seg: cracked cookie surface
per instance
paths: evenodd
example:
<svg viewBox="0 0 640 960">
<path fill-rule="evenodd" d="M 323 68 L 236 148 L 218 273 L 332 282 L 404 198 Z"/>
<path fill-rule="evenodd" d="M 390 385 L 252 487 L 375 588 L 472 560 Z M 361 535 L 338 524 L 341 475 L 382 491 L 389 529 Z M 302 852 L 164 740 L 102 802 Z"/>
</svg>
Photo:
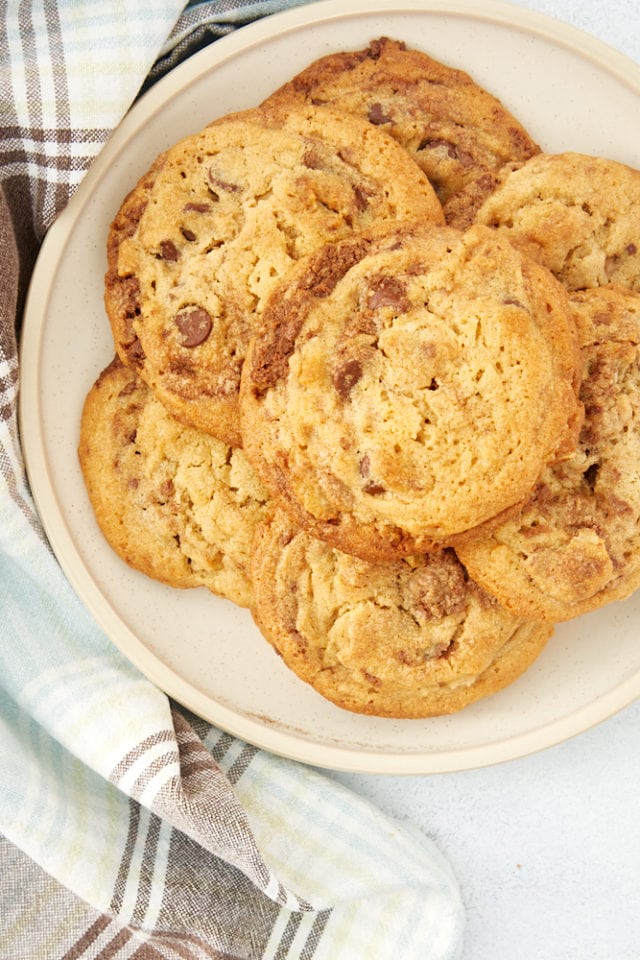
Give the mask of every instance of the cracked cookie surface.
<svg viewBox="0 0 640 960">
<path fill-rule="evenodd" d="M 115 552 L 133 568 L 174 587 L 187 588 L 203 586 L 245 608 L 251 602 L 250 551 L 256 524 L 265 516 L 267 496 L 241 451 L 172 418 L 145 384 L 117 359 L 102 373 L 86 397 L 81 425 L 79 456 L 88 493 L 100 528 Z"/>
<path fill-rule="evenodd" d="M 469 579 L 452 551 L 375 565 L 345 554 L 295 528 L 285 514 L 277 510 L 257 530 L 253 564 L 254 598 L 253 614 L 260 629 L 291 670 L 324 697 L 346 710 L 385 717 L 418 718 L 452 713 L 512 683 L 535 661 L 552 632 L 552 626 L 517 619 Z"/>
<path fill-rule="evenodd" d="M 475 579 L 519 615 L 557 621 L 566 620 L 598 608 L 614 600 L 626 598 L 640 583 L 640 295 L 614 285 L 572 294 L 571 300 L 577 317 L 582 346 L 583 368 L 581 395 L 585 409 L 585 419 L 574 456 L 544 472 L 536 491 L 520 512 L 487 535 L 472 538 L 458 548 L 459 555 Z"/>
<path fill-rule="evenodd" d="M 557 154 L 539 154 L 521 165 L 505 166 L 499 184 L 478 210 L 475 222 L 489 225 L 547 268 L 571 290 L 589 289 L 613 282 L 640 292 L 640 171 L 610 159 L 569 152 Z"/>
<path fill-rule="evenodd" d="M 357 117 L 316 110 L 303 104 L 287 111 L 257 109 L 223 117 L 165 152 L 124 201 L 112 225 L 108 245 L 108 268 L 105 284 L 105 302 L 119 356 L 124 363 L 132 366 L 175 416 L 234 445 L 241 443 L 237 428 L 237 395 L 241 368 L 254 320 L 275 284 L 299 258 L 325 243 L 377 222 L 415 217 L 441 223 L 443 211 L 426 177 L 392 138 Z"/>
<path fill-rule="evenodd" d="M 464 72 L 437 61 L 420 50 L 408 48 L 403 42 L 384 37 L 371 43 L 366 49 L 330 54 L 314 62 L 272 95 L 267 102 L 296 102 L 300 100 L 349 111 L 386 131 L 397 140 L 430 179 L 442 203 L 447 221 L 461 227 L 469 225 L 476 207 L 494 185 L 497 172 L 507 162 L 524 160 L 538 152 L 539 148 L 522 125 L 502 103 Z"/>
<path fill-rule="evenodd" d="M 485 227 L 474 227 L 464 234 L 450 228 L 404 224 L 390 231 L 356 236 L 326 247 L 301 263 L 271 299 L 261 319 L 244 368 L 241 395 L 241 419 L 245 452 L 274 499 L 293 514 L 303 527 L 342 550 L 372 560 L 412 554 L 454 542 L 457 536 L 526 498 L 547 463 L 573 448 L 581 415 L 577 394 L 580 360 L 575 327 L 564 288 L 552 276 Z"/>
</svg>

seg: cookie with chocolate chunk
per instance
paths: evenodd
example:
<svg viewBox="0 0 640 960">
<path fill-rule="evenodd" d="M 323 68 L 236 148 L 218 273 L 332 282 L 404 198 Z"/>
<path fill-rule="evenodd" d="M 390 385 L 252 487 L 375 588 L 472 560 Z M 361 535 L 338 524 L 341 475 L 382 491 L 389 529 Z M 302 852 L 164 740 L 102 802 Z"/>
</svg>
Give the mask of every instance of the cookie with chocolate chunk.
<svg viewBox="0 0 640 960">
<path fill-rule="evenodd" d="M 544 265 L 571 290 L 580 290 L 615 283 L 640 292 L 640 171 L 613 160 L 571 152 L 556 154 L 539 154 L 523 164 L 505 167 L 497 187 L 477 211 L 476 222 L 491 226 L 526 253 Z"/>
<path fill-rule="evenodd" d="M 428 180 L 393 139 L 361 119 L 300 105 L 290 110 L 251 110 L 222 118 L 165 152 L 124 201 L 109 235 L 105 301 L 118 353 L 124 363 L 132 366 L 175 416 L 233 445 L 241 443 L 237 428 L 237 397 L 240 373 L 255 317 L 278 280 L 301 257 L 324 243 L 371 224 L 410 217 L 442 222 L 442 209 Z"/>
<path fill-rule="evenodd" d="M 250 551 L 254 530 L 266 511 L 266 495 L 241 451 L 174 419 L 135 373 L 116 360 L 103 372 L 87 396 L 82 416 L 79 455 L 87 490 L 99 526 L 113 549 L 129 565 L 151 577 L 175 587 L 186 588 L 201 586 L 246 607 L 251 602 Z"/>
<path fill-rule="evenodd" d="M 508 161 L 522 161 L 539 152 L 539 148 L 522 125 L 502 103 L 463 71 L 439 62 L 420 50 L 408 48 L 403 42 L 383 37 L 361 50 L 333 53 L 315 61 L 272 95 L 266 103 L 304 101 L 352 112 L 387 132 L 399 142 L 430 179 L 443 205 L 447 221 L 461 227 L 469 225 L 476 207 L 493 187 L 497 172 Z"/>
<path fill-rule="evenodd" d="M 340 549 L 372 560 L 403 556 L 451 544 L 467 530 L 490 520 L 528 496 L 546 465 L 573 448 L 582 411 L 577 396 L 580 362 L 575 326 L 564 287 L 548 273 L 486 227 L 473 227 L 464 234 L 445 226 L 406 224 L 375 233 L 356 235 L 326 247 L 300 262 L 271 298 L 262 315 L 243 370 L 241 393 L 241 422 L 245 452 L 270 493 L 306 529 Z"/>
<path fill-rule="evenodd" d="M 254 586 L 253 615 L 263 634 L 295 674 L 328 700 L 346 710 L 383 717 L 418 718 L 453 713 L 515 681 L 537 658 L 552 633 L 552 626 L 518 619 L 471 581 L 451 550 L 418 558 L 374 564 L 347 555 L 297 529 L 281 511 L 258 527 L 252 571 Z"/>
<path fill-rule="evenodd" d="M 583 375 L 581 394 L 585 409 L 585 419 L 575 454 L 569 459 L 545 470 L 532 497 L 515 515 L 486 535 L 473 537 L 457 549 L 473 577 L 518 615 L 553 621 L 564 621 L 626 597 L 640 585 L 640 295 L 617 286 L 605 286 L 571 295 L 582 343 Z"/>
</svg>

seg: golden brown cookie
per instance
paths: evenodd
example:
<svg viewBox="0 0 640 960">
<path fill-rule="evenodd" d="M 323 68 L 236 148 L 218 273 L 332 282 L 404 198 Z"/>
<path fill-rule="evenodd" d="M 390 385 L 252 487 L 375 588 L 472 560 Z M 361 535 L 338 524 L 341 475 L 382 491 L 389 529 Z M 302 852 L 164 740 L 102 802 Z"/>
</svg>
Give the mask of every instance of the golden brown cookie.
<svg viewBox="0 0 640 960">
<path fill-rule="evenodd" d="M 584 372 L 581 393 L 586 415 L 575 456 L 545 471 L 534 494 L 520 512 L 487 535 L 475 537 L 458 546 L 459 555 L 474 578 L 516 614 L 553 621 L 566 620 L 625 597 L 640 586 L 640 294 L 615 286 L 606 286 L 572 295 L 581 338 Z"/>
<path fill-rule="evenodd" d="M 237 428 L 237 395 L 241 367 L 255 317 L 276 283 L 301 256 L 358 228 L 391 219 L 413 217 L 441 223 L 442 209 L 427 179 L 393 139 L 357 117 L 320 111 L 303 104 L 292 110 L 253 110 L 223 117 L 195 135 L 184 139 L 161 156 L 124 202 L 113 223 L 109 238 L 105 301 L 118 353 L 123 362 L 132 366 L 174 415 L 234 445 L 241 443 Z"/>
<path fill-rule="evenodd" d="M 493 187 L 498 170 L 508 161 L 523 161 L 540 150 L 519 121 L 491 94 L 480 86 L 466 73 L 437 61 L 420 50 L 410 49 L 402 42 L 384 37 L 374 41 L 364 50 L 332 53 L 314 62 L 272 95 L 266 103 L 304 101 L 351 112 L 366 119 L 395 138 L 429 177 L 443 205 L 447 221 L 459 226 L 468 225 L 479 202 Z"/>
<path fill-rule="evenodd" d="M 386 717 L 417 718 L 452 713 L 512 683 L 535 661 L 552 632 L 551 625 L 529 622 L 513 616 L 470 580 L 452 551 L 374 565 L 337 551 L 296 528 L 281 511 L 258 527 L 254 556 L 254 618 L 264 635 L 294 673 L 330 701 L 349 711 Z"/>
<path fill-rule="evenodd" d="M 521 165 L 505 167 L 499 184 L 483 203 L 476 215 L 476 222 L 489 225 L 508 238 L 524 252 L 546 266 L 571 290 L 587 289 L 614 282 L 640 292 L 640 171 L 612 160 L 570 152 L 558 154 L 539 154 Z"/>
<path fill-rule="evenodd" d="M 242 452 L 204 433 L 188 427 L 171 417 L 135 372 L 115 360 L 100 376 L 86 398 L 82 416 L 79 455 L 87 490 L 100 528 L 113 549 L 128 564 L 151 577 L 175 587 L 186 588 L 202 585 L 244 607 L 251 602 L 250 551 L 255 528 L 266 512 L 266 495 Z"/>
<path fill-rule="evenodd" d="M 245 452 L 270 493 L 306 529 L 344 551 L 372 560 L 408 555 L 451 543 L 465 531 L 489 520 L 528 496 L 546 464 L 573 449 L 582 412 L 577 396 L 580 361 L 575 325 L 564 288 L 548 273 L 486 227 L 473 227 L 465 235 L 449 227 L 405 224 L 378 234 L 357 235 L 326 247 L 302 261 L 272 297 L 263 314 L 242 375 L 241 418 Z"/>
</svg>

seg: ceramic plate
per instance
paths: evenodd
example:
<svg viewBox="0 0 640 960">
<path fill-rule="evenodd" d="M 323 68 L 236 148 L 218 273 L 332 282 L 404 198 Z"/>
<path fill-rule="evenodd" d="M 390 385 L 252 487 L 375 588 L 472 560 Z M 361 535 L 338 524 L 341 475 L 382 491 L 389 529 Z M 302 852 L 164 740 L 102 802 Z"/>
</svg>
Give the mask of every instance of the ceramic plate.
<svg viewBox="0 0 640 960">
<path fill-rule="evenodd" d="M 160 151 L 218 116 L 254 105 L 314 58 L 336 50 L 361 48 L 382 34 L 398 38 L 451 65 L 463 68 L 505 103 L 547 152 L 571 150 L 607 156 L 640 168 L 640 67 L 592 38 L 545 17 L 501 3 L 352 0 L 322 0 L 256 22 L 224 38 L 189 59 L 160 82 L 129 113 L 46 238 L 33 277 L 24 324 L 22 350 L 21 425 L 26 462 L 34 495 L 52 546 L 76 590 L 109 637 L 139 669 L 167 693 L 224 730 L 275 753 L 320 766 L 343 770 L 388 773 L 426 773 L 474 768 L 525 755 L 575 735 L 628 704 L 640 694 L 640 595 L 559 627 L 540 660 L 513 686 L 454 716 L 420 721 L 395 721 L 352 715 L 325 701 L 287 670 L 254 627 L 249 613 L 202 590 L 174 591 L 130 570 L 108 548 L 95 524 L 76 457 L 81 408 L 87 391 L 114 353 L 102 302 L 106 230 L 124 195 Z"/>
</svg>

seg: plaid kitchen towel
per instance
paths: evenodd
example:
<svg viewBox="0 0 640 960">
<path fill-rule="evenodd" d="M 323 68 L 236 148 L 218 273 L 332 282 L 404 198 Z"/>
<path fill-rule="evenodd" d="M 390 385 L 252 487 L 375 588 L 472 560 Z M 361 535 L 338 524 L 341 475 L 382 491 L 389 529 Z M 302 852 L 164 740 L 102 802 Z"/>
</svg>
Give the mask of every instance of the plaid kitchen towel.
<svg viewBox="0 0 640 960">
<path fill-rule="evenodd" d="M 192 4 L 183 11 L 181 0 L 131 4 L 123 0 L 4 0 L 0 25 L 1 144 L 0 149 L 0 880 L 0 956 L 5 960 L 52 958 L 272 958 L 280 960 L 374 960 L 386 958 L 448 960 L 459 955 L 463 923 L 460 893 L 449 865 L 429 838 L 392 820 L 313 769 L 269 755 L 214 728 L 172 702 L 140 674 L 103 635 L 72 592 L 48 546 L 31 499 L 22 461 L 16 416 L 19 375 L 16 334 L 33 263 L 44 234 L 139 91 L 196 48 L 257 17 L 297 3 L 277 0 L 249 4 L 236 0 Z"/>
</svg>

